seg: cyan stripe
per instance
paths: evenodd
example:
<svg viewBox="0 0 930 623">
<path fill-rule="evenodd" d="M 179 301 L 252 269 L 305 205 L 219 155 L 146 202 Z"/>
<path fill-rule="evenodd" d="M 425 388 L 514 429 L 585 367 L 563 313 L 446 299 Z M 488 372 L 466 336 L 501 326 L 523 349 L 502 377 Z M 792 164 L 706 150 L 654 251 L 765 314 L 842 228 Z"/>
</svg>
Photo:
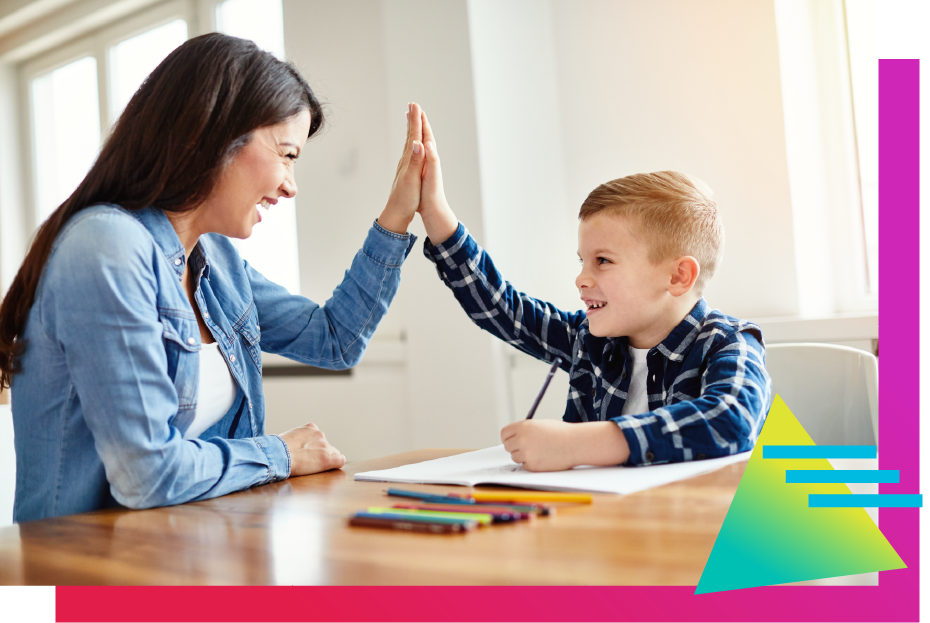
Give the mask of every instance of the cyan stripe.
<svg viewBox="0 0 930 623">
<path fill-rule="evenodd" d="M 877 447 L 873 445 L 777 445 L 764 445 L 763 450 L 763 459 L 877 459 Z"/>
<path fill-rule="evenodd" d="M 823 483 L 899 483 L 899 470 L 786 470 L 786 483 L 818 484 Z"/>
<path fill-rule="evenodd" d="M 845 507 L 872 507 L 887 508 L 922 507 L 922 494 L 809 494 L 809 507 L 832 508 Z"/>
</svg>

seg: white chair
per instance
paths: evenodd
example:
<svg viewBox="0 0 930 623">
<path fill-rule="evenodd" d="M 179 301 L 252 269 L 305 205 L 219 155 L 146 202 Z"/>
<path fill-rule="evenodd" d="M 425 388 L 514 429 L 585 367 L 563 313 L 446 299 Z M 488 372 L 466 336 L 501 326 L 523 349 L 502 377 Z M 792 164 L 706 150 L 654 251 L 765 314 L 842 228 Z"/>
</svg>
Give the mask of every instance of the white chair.
<svg viewBox="0 0 930 623">
<path fill-rule="evenodd" d="M 766 367 L 772 379 L 772 394 L 780 396 L 817 445 L 878 445 L 878 371 L 877 358 L 868 352 L 848 347 L 825 344 L 801 343 L 770 344 L 766 348 Z"/>
<path fill-rule="evenodd" d="M 870 353 L 852 348 L 826 344 L 802 343 L 787 343 L 766 345 L 766 367 L 772 379 L 772 395 L 779 395 L 817 445 L 878 445 L 878 373 L 877 358 Z M 795 585 L 818 586 L 878 586 L 878 572 L 791 583 Z M 878 462 L 874 459 L 830 459 L 834 469 L 878 469 Z M 873 483 L 849 483 L 851 493 L 864 494 L 878 494 L 878 485 Z M 879 516 L 877 508 L 865 508 L 877 526 Z"/>
</svg>

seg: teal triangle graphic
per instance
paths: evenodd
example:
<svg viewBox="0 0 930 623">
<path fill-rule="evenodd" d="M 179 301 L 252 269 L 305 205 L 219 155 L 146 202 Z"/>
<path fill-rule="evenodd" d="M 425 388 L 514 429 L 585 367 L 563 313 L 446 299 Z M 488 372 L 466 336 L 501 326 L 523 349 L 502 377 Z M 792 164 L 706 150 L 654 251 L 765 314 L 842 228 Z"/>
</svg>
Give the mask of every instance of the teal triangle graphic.
<svg viewBox="0 0 930 623">
<path fill-rule="evenodd" d="M 904 568 L 904 563 L 863 508 L 808 508 L 808 493 L 850 494 L 846 484 L 786 484 L 785 469 L 833 470 L 827 459 L 762 459 L 762 448 L 766 445 L 815 445 L 780 397 L 776 396 L 696 589 L 698 594 Z"/>
</svg>

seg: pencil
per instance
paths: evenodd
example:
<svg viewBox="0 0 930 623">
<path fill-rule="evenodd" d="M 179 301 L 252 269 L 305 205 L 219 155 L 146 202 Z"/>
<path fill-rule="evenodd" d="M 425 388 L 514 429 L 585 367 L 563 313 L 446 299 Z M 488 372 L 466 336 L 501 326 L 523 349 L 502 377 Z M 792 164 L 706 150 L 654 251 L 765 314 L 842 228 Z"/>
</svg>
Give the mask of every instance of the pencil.
<svg viewBox="0 0 930 623">
<path fill-rule="evenodd" d="M 362 517 L 352 517 L 349 521 L 349 526 L 380 528 L 429 533 L 459 533 L 467 531 L 469 528 L 462 524 L 442 524 L 391 519 L 384 518 Z"/>
<path fill-rule="evenodd" d="M 482 492 L 474 491 L 469 494 L 465 494 L 461 497 L 473 499 L 476 503 L 489 502 L 513 502 L 517 503 L 526 502 L 564 502 L 583 503 L 588 504 L 592 503 L 592 496 L 588 494 L 573 493 L 551 492 L 512 493 L 508 492 Z"/>
<path fill-rule="evenodd" d="M 398 508 L 376 507 L 371 507 L 366 510 L 370 514 L 386 514 L 407 515 L 429 519 L 475 520 L 482 525 L 490 525 L 493 520 L 492 515 L 484 513 L 457 512 L 446 512 Z"/>
</svg>

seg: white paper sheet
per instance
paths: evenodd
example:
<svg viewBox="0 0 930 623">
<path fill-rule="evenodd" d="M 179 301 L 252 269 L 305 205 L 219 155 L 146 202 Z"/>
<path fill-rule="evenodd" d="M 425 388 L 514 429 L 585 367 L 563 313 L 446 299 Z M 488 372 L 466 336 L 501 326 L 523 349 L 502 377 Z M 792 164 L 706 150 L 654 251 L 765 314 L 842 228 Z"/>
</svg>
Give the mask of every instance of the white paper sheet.
<svg viewBox="0 0 930 623">
<path fill-rule="evenodd" d="M 470 486 L 481 484 L 494 484 L 535 489 L 627 494 L 681 480 L 719 469 L 727 465 L 748 460 L 752 452 L 746 452 L 726 457 L 642 467 L 598 467 L 584 466 L 560 472 L 529 472 L 511 460 L 509 453 L 501 445 L 490 448 L 384 470 L 355 473 L 355 480 L 427 484 L 448 484 Z"/>
</svg>

